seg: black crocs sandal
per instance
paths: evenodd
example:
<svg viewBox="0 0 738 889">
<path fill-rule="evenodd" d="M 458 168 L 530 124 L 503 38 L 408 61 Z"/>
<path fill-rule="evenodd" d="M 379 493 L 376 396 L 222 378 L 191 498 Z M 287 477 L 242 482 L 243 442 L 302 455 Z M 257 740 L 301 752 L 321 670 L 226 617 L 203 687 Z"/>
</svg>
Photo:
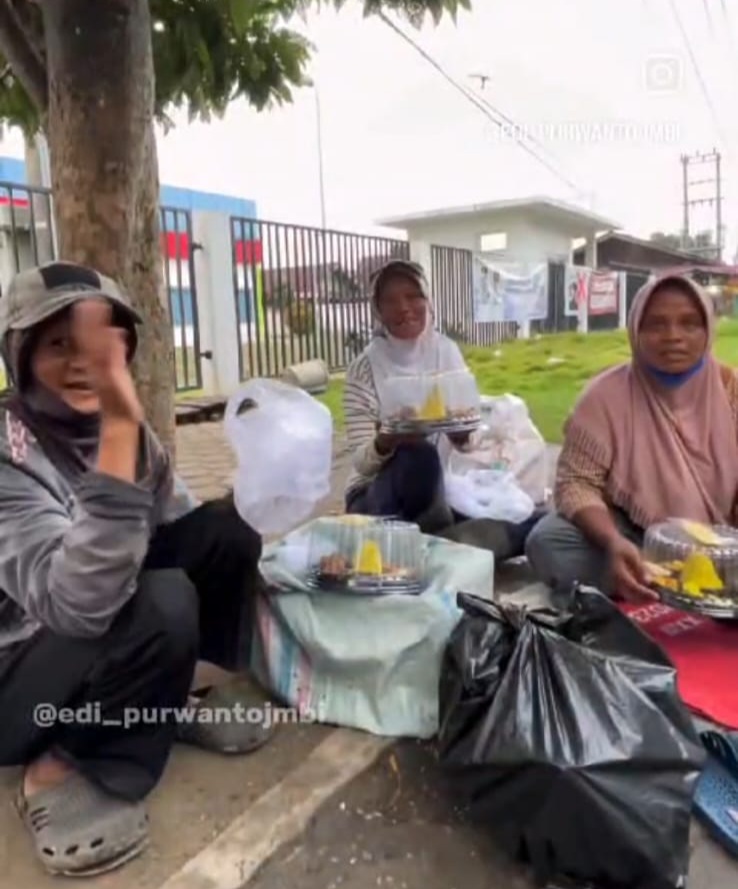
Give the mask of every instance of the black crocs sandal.
<svg viewBox="0 0 738 889">
<path fill-rule="evenodd" d="M 188 718 L 179 722 L 176 736 L 178 741 L 212 752 L 230 755 L 247 754 L 260 748 L 271 739 L 274 729 L 267 718 L 269 706 L 254 689 L 240 682 L 228 682 L 199 691 L 193 695 L 195 701 L 190 705 Z"/>
<path fill-rule="evenodd" d="M 16 799 L 16 807 L 33 839 L 37 857 L 50 874 L 74 877 L 92 877 L 114 870 L 141 854 L 148 844 L 148 817 L 143 803 L 132 803 L 110 796 L 79 774 L 75 772 L 58 786 L 35 793 L 26 799 L 21 786 Z"/>
</svg>

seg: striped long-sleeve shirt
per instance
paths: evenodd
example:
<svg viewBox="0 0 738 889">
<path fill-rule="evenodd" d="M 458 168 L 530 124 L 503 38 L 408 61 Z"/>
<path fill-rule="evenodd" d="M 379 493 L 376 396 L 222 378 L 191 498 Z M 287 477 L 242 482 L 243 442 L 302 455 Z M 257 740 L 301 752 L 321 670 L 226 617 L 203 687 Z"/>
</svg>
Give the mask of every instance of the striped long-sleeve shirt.
<svg viewBox="0 0 738 889">
<path fill-rule="evenodd" d="M 389 457 L 378 454 L 374 444 L 380 424 L 380 409 L 370 361 L 365 353 L 361 353 L 348 368 L 344 390 L 344 407 L 347 441 L 352 454 L 352 471 L 347 482 L 347 494 L 355 489 L 364 487 L 374 478 Z"/>
<path fill-rule="evenodd" d="M 356 489 L 363 488 L 371 482 L 391 456 L 378 454 L 375 445 L 375 440 L 381 424 L 381 411 L 371 364 L 365 351 L 348 368 L 344 389 L 344 410 L 347 441 L 352 454 L 352 470 L 347 481 L 346 490 L 347 494 Z M 436 435 L 429 439 L 438 449 L 442 464 L 445 464 L 451 449 L 445 436 Z"/>
</svg>

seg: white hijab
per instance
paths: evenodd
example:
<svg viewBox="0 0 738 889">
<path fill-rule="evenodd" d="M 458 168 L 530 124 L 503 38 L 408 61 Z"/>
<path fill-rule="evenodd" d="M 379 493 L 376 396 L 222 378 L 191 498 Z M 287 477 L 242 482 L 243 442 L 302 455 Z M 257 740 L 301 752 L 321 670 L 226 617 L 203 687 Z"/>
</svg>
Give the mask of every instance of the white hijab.
<svg viewBox="0 0 738 889">
<path fill-rule="evenodd" d="M 435 313 L 427 280 L 422 269 L 418 264 L 402 260 L 393 260 L 376 272 L 373 278 L 371 301 L 373 310 L 378 322 L 373 339 L 367 348 L 366 354 L 371 366 L 375 383 L 397 376 L 439 373 L 466 369 L 466 364 L 460 350 L 453 341 L 435 329 Z M 379 320 L 378 299 L 381 286 L 391 272 L 407 276 L 417 283 L 428 305 L 425 329 L 415 340 L 399 339 L 391 335 Z"/>
</svg>

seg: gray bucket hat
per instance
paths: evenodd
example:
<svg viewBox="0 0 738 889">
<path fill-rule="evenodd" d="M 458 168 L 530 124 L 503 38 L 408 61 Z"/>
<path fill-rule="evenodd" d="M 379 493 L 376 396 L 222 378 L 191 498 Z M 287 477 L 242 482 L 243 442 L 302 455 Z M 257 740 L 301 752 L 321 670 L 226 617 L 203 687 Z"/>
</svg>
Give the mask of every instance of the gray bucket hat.
<svg viewBox="0 0 738 889">
<path fill-rule="evenodd" d="M 87 267 L 67 262 L 54 262 L 18 273 L 11 282 L 6 293 L 0 297 L 0 342 L 10 331 L 26 331 L 83 299 L 99 297 L 108 300 L 135 331 L 135 325 L 142 323 L 142 318 L 133 308 L 127 296 L 115 281 Z"/>
</svg>

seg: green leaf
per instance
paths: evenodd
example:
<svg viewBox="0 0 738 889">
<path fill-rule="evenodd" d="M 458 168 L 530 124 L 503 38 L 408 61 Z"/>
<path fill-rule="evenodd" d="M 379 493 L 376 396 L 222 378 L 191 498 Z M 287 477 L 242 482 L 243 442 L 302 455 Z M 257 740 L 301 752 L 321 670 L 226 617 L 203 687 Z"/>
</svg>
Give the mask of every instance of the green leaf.
<svg viewBox="0 0 738 889">
<path fill-rule="evenodd" d="M 254 16 L 259 13 L 259 8 L 264 6 L 263 0 L 227 0 L 229 12 L 233 27 L 237 34 L 246 34 Z"/>
<path fill-rule="evenodd" d="M 191 117 L 206 120 L 212 115 L 221 115 L 233 99 L 243 98 L 259 109 L 291 101 L 294 89 L 307 84 L 312 46 L 287 24 L 293 16 L 326 6 L 340 10 L 347 0 L 150 0 L 156 81 L 155 86 L 156 111 L 158 119 L 165 123 L 172 108 L 183 106 Z M 470 8 L 470 0 L 360 0 L 366 16 L 382 12 L 402 15 L 418 28 L 428 15 L 437 23 L 445 14 L 455 18 L 458 12 Z M 10 76 L 0 80 L 0 122 L 16 125 L 31 135 L 43 124 L 41 118 L 16 78 Z M 14 0 L 15 6 L 25 8 L 39 25 L 41 20 L 35 0 Z M 44 40 L 38 39 L 39 52 L 43 50 Z"/>
</svg>

